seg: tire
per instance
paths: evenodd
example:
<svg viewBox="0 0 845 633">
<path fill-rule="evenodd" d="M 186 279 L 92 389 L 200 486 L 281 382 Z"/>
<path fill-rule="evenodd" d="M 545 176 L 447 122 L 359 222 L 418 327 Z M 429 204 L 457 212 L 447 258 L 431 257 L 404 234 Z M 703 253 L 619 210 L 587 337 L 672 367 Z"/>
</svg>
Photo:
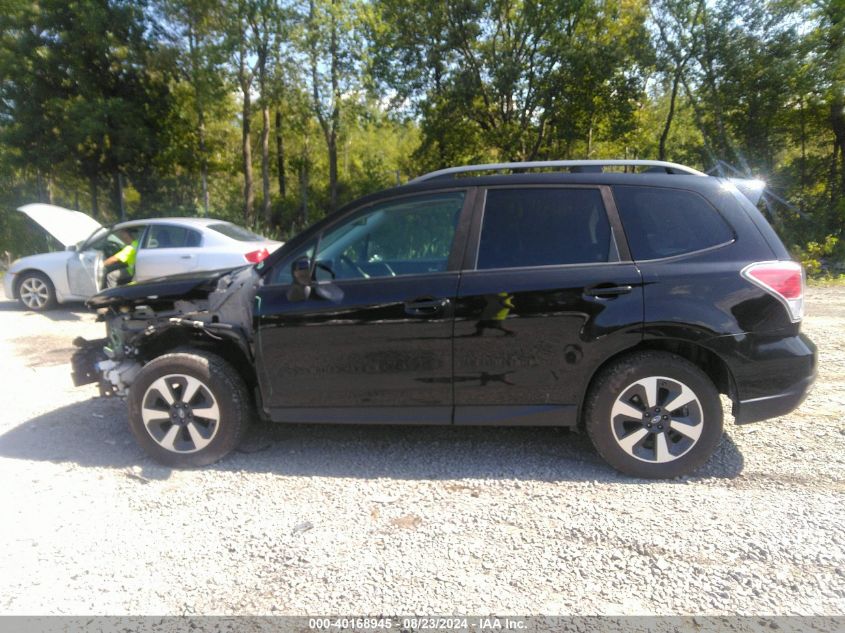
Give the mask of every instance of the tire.
<svg viewBox="0 0 845 633">
<path fill-rule="evenodd" d="M 39 272 L 31 271 L 22 274 L 17 282 L 17 286 L 16 293 L 21 304 L 26 308 L 33 311 L 45 311 L 53 308 L 57 305 L 55 289 L 50 279 L 44 274 Z"/>
<path fill-rule="evenodd" d="M 584 414 L 585 426 L 593 444 L 602 458 L 619 471 L 632 476 L 646 478 L 671 478 L 689 474 L 706 462 L 716 449 L 722 436 L 723 416 L 718 392 L 707 375 L 695 365 L 682 357 L 670 353 L 645 351 L 634 353 L 601 370 L 592 383 L 585 402 Z M 667 412 L 665 405 L 674 407 Z"/>
<path fill-rule="evenodd" d="M 156 461 L 169 467 L 184 468 L 204 466 L 218 461 L 238 446 L 252 416 L 252 407 L 247 388 L 242 378 L 231 365 L 216 355 L 198 350 L 186 350 L 167 354 L 153 360 L 142 368 L 130 388 L 128 398 L 129 426 L 139 445 Z"/>
</svg>

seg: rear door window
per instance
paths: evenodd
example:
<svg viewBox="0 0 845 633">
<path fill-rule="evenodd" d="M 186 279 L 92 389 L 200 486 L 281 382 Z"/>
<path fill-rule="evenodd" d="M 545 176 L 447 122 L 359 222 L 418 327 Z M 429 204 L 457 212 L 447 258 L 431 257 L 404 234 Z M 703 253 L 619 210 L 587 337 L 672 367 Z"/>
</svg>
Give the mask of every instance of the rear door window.
<svg viewBox="0 0 845 633">
<path fill-rule="evenodd" d="M 170 225 L 155 224 L 150 226 L 146 236 L 143 248 L 152 249 L 176 248 L 187 247 L 195 247 L 200 246 L 202 240 L 200 232 L 185 227 Z"/>
<path fill-rule="evenodd" d="M 614 252 L 611 231 L 600 191 L 593 188 L 510 188 L 487 190 L 477 263 L 477 270 L 607 262 Z"/>
<path fill-rule="evenodd" d="M 714 207 L 700 195 L 692 191 L 653 187 L 631 186 L 615 186 L 614 195 L 632 255 L 635 260 L 657 259 L 679 255 L 712 247 L 731 242 L 734 238 L 733 231 Z"/>
</svg>

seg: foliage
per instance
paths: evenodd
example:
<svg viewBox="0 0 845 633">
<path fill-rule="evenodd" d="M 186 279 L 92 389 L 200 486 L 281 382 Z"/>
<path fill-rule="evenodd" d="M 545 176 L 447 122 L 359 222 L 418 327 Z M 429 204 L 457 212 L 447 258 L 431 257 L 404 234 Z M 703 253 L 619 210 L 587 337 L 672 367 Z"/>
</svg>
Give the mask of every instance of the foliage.
<svg viewBox="0 0 845 633">
<path fill-rule="evenodd" d="M 805 247 L 794 247 L 797 257 L 804 267 L 806 272 L 809 277 L 818 278 L 832 278 L 840 275 L 842 271 L 836 271 L 831 268 L 831 259 L 837 254 L 839 242 L 839 238 L 829 234 L 822 242 L 812 241 L 808 242 Z"/>
<path fill-rule="evenodd" d="M 838 0 L 451 0 L 35 0 L 1 0 L 0 39 L 0 249 L 18 255 L 45 247 L 13 209 L 32 200 L 50 201 L 97 215 L 104 221 L 127 217 L 207 214 L 244 223 L 284 239 L 343 203 L 432 169 L 469 162 L 574 158 L 664 158 L 702 168 L 762 177 L 770 184 L 764 211 L 789 244 L 794 244 L 814 275 L 842 260 L 845 228 L 845 4 Z"/>
</svg>

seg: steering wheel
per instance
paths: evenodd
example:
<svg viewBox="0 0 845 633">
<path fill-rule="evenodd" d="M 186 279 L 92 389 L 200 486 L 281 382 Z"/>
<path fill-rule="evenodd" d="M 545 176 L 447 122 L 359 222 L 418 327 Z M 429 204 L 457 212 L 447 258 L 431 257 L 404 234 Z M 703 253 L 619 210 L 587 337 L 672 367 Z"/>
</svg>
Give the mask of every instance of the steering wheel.
<svg viewBox="0 0 845 633">
<path fill-rule="evenodd" d="M 347 255 L 341 254 L 338 259 L 347 266 L 352 269 L 356 272 L 363 278 L 370 278 L 370 275 L 365 271 L 357 264 L 350 259 Z"/>
</svg>

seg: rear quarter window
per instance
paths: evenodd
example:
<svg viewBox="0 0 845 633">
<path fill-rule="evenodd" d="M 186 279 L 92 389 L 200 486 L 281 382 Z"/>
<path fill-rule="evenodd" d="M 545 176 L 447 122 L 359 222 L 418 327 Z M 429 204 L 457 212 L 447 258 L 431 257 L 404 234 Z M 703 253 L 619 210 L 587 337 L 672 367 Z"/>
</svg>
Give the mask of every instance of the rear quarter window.
<svg viewBox="0 0 845 633">
<path fill-rule="evenodd" d="M 218 224 L 212 224 L 208 225 L 208 228 L 227 237 L 239 241 L 262 241 L 266 239 L 244 228 L 234 224 L 228 223 L 220 223 Z"/>
<path fill-rule="evenodd" d="M 685 190 L 635 186 L 615 186 L 614 196 L 632 255 L 635 260 L 644 260 L 664 258 L 692 252 L 728 243 L 734 239 L 734 233 L 718 211 L 698 193 Z"/>
</svg>

